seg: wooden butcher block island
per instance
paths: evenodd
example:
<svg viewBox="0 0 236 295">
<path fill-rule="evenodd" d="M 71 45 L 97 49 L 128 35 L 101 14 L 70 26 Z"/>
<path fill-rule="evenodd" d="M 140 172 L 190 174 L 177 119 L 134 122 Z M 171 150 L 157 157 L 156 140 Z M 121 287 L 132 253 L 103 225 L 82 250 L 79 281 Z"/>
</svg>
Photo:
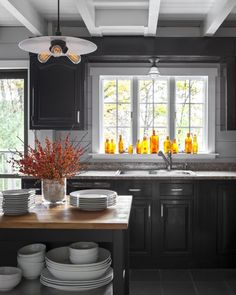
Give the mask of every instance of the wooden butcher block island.
<svg viewBox="0 0 236 295">
<path fill-rule="evenodd" d="M 3 244 L 7 242 L 25 241 L 29 241 L 29 243 L 40 242 L 50 243 L 55 241 L 59 242 L 86 241 L 94 241 L 102 243 L 111 243 L 112 259 L 112 265 L 114 270 L 113 289 L 113 295 L 129 294 L 129 276 L 128 251 L 129 247 L 128 234 L 129 220 L 132 202 L 132 196 L 117 196 L 117 205 L 101 211 L 91 212 L 80 210 L 71 206 L 66 201 L 65 204 L 54 206 L 49 206 L 41 203 L 39 195 L 39 201 L 34 209 L 28 214 L 20 216 L 0 216 L 0 243 Z"/>
</svg>

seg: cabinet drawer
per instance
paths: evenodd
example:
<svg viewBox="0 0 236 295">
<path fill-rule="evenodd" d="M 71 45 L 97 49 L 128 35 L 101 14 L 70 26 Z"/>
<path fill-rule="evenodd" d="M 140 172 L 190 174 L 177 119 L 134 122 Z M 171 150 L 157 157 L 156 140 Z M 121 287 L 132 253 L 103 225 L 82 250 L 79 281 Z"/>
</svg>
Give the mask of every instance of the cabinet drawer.
<svg viewBox="0 0 236 295">
<path fill-rule="evenodd" d="M 182 195 L 180 196 L 187 195 L 192 195 L 193 193 L 193 184 L 191 183 L 164 183 L 160 184 L 160 195 L 168 195 L 175 196 Z"/>
<path fill-rule="evenodd" d="M 117 185 L 117 190 L 118 194 L 122 195 L 133 195 L 133 197 L 143 198 L 150 197 L 151 199 L 152 195 L 152 186 L 151 182 L 142 182 L 132 181 L 126 182 L 126 181 L 124 182 L 119 182 Z"/>
</svg>

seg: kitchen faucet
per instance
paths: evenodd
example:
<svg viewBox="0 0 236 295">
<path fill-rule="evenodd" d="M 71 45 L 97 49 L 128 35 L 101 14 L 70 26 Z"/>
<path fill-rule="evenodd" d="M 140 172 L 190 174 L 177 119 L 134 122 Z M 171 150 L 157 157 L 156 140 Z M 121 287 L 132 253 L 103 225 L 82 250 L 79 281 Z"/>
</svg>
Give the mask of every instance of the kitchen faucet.
<svg viewBox="0 0 236 295">
<path fill-rule="evenodd" d="M 159 151 L 158 154 L 158 156 L 161 156 L 165 162 L 166 166 L 166 168 L 169 172 L 172 168 L 172 155 L 171 151 L 168 151 L 167 155 L 166 157 L 162 151 Z"/>
</svg>

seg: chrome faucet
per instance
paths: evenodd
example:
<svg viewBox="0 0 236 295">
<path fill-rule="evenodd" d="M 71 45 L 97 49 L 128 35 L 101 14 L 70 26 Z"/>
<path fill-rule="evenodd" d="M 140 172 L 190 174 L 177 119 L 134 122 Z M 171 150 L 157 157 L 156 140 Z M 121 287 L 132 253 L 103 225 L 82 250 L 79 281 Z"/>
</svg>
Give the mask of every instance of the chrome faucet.
<svg viewBox="0 0 236 295">
<path fill-rule="evenodd" d="M 165 162 L 166 166 L 166 168 L 169 172 L 172 168 L 172 155 L 171 151 L 168 151 L 167 156 L 165 156 L 165 154 L 161 151 L 159 151 L 158 154 L 158 156 L 161 156 Z"/>
</svg>

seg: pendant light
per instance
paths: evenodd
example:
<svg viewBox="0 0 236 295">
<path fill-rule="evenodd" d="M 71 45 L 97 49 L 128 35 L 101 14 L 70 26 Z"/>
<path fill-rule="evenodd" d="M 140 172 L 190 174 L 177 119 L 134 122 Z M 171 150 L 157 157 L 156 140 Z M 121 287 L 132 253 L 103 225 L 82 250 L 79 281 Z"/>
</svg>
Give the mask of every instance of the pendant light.
<svg viewBox="0 0 236 295">
<path fill-rule="evenodd" d="M 72 63 L 77 64 L 81 61 L 81 55 L 86 54 L 93 52 L 97 49 L 97 46 L 93 43 L 87 40 L 79 38 L 74 37 L 62 36 L 60 29 L 60 0 L 58 0 L 58 11 L 57 26 L 57 30 L 54 36 L 45 36 L 37 37 L 26 39 L 20 42 L 19 46 L 22 50 L 33 53 L 38 54 L 38 60 L 42 63 L 46 63 L 51 56 L 57 57 L 64 56 L 68 57 Z"/>
<path fill-rule="evenodd" d="M 158 67 L 157 69 L 157 64 L 159 61 L 159 59 L 157 58 L 150 58 L 149 60 L 151 64 L 152 64 L 150 69 L 148 73 L 149 76 L 153 79 L 154 79 L 160 76 L 160 73 Z"/>
</svg>

